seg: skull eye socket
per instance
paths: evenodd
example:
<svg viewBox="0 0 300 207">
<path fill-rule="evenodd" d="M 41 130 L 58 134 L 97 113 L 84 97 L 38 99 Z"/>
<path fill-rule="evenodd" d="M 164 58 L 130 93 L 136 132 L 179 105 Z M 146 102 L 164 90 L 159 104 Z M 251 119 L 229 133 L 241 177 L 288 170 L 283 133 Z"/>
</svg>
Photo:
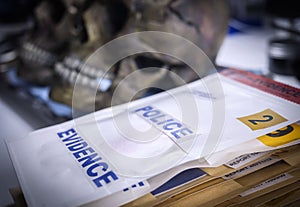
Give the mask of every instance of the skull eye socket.
<svg viewBox="0 0 300 207">
<path fill-rule="evenodd" d="M 164 66 L 165 64 L 164 62 L 158 59 L 154 58 L 141 55 L 138 56 L 134 58 L 136 64 L 139 70 L 140 69 L 148 67 L 157 67 L 159 68 Z"/>
<path fill-rule="evenodd" d="M 107 1 L 106 7 L 108 12 L 110 24 L 111 25 L 110 30 L 110 31 L 112 35 L 116 35 L 125 25 L 129 17 L 129 10 L 127 6 L 122 1 L 118 0 L 115 0 L 111 1 Z"/>
</svg>

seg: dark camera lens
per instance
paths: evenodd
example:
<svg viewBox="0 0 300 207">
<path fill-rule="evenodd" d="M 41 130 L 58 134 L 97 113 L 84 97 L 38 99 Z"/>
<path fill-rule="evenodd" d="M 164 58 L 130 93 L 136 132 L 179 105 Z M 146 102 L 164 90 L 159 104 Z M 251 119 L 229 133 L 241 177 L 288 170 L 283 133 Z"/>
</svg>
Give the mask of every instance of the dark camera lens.
<svg viewBox="0 0 300 207">
<path fill-rule="evenodd" d="M 270 71 L 277 74 L 286 75 L 294 75 L 298 77 L 299 79 L 300 63 L 300 41 L 293 39 L 285 38 L 287 39 L 274 39 L 270 41 L 269 48 L 269 67 Z"/>
</svg>

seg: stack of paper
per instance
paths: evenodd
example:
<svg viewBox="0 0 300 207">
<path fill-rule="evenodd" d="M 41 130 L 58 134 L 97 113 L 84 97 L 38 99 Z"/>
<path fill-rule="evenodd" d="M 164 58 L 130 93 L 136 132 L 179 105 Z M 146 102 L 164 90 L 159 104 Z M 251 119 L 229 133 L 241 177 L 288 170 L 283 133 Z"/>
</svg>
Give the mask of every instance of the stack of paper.
<svg viewBox="0 0 300 207">
<path fill-rule="evenodd" d="M 299 184 L 300 172 L 299 166 L 300 162 L 300 144 L 277 150 L 243 155 L 221 166 L 213 168 L 196 168 L 182 172 L 155 190 L 148 194 L 125 205 L 126 207 L 135 206 L 214 206 L 257 206 L 261 205 L 290 192 L 295 191 L 300 188 Z M 96 202 L 90 206 L 96 206 Z"/>
<path fill-rule="evenodd" d="M 58 125 L 36 131 L 21 139 L 9 142 L 8 147 L 28 206 L 128 206 L 214 206 L 245 205 L 250 202 L 254 205 L 280 205 L 295 201 L 299 192 L 297 185 L 299 178 L 300 119 L 300 90 L 253 74 L 228 68 L 220 74 L 214 74 L 188 85 L 127 104 L 107 109 Z"/>
</svg>

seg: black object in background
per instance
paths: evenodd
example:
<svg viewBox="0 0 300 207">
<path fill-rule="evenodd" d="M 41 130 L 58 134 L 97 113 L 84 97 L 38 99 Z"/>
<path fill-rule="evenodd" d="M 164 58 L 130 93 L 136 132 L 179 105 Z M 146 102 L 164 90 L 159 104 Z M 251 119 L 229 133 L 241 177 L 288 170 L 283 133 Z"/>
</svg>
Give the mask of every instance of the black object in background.
<svg viewBox="0 0 300 207">
<path fill-rule="evenodd" d="M 299 2 L 294 0 L 266 0 L 266 9 L 267 13 L 271 16 L 272 21 L 272 25 L 276 31 L 274 37 L 270 40 L 269 45 L 269 68 L 272 73 L 283 75 L 287 75 L 296 76 L 300 81 L 300 11 L 298 5 Z"/>
<path fill-rule="evenodd" d="M 278 39 L 274 39 L 270 41 L 269 48 L 269 67 L 271 72 L 282 75 L 295 75 L 299 80 L 300 78 L 300 42 L 294 39 L 290 38 L 280 38 Z"/>
</svg>

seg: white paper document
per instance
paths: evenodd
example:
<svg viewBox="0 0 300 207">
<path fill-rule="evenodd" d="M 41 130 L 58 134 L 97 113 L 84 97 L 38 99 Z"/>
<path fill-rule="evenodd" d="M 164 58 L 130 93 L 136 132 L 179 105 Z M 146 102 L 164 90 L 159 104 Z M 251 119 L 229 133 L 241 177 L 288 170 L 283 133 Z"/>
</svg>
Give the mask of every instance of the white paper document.
<svg viewBox="0 0 300 207">
<path fill-rule="evenodd" d="M 27 202 L 29 206 L 78 206 L 94 200 L 104 198 L 131 186 L 139 185 L 143 181 L 140 187 L 147 187 L 147 180 L 159 174 L 190 161 L 196 161 L 202 159 L 207 159 L 208 163 L 214 161 L 214 157 L 210 160 L 211 154 L 229 149 L 236 145 L 243 143 L 269 133 L 300 120 L 300 105 L 218 74 L 214 74 L 200 80 L 181 87 L 123 105 L 103 110 L 57 125 L 36 131 L 23 138 L 7 143 L 9 151 Z M 161 183 L 167 181 L 162 179 Z"/>
</svg>

